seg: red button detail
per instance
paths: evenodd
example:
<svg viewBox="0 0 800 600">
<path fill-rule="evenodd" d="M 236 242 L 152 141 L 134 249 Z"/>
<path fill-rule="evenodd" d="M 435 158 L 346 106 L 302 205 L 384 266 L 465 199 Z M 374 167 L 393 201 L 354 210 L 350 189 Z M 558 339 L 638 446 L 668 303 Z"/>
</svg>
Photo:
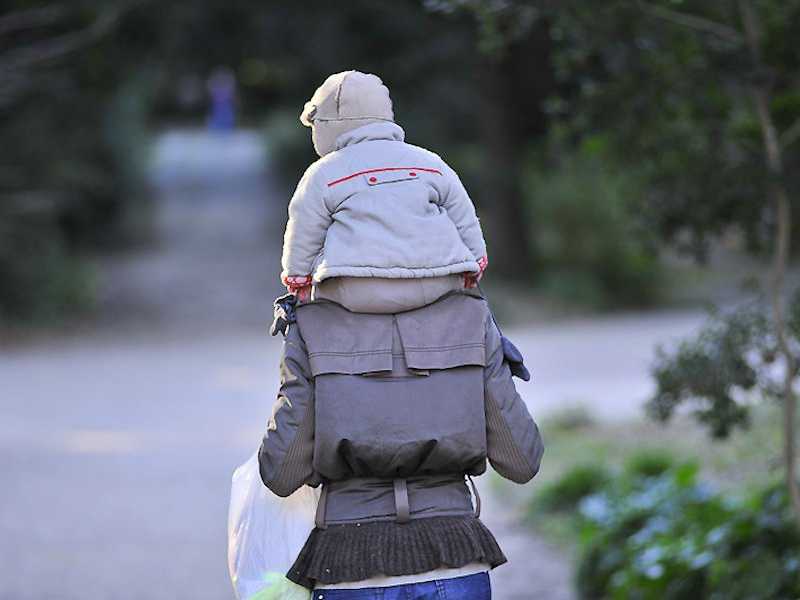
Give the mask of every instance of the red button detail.
<svg viewBox="0 0 800 600">
<path fill-rule="evenodd" d="M 373 176 L 369 178 L 369 182 L 373 183 L 377 181 L 377 178 L 374 176 Z"/>
<path fill-rule="evenodd" d="M 416 172 L 410 172 L 409 175 L 410 176 L 412 177 L 416 177 Z"/>
</svg>

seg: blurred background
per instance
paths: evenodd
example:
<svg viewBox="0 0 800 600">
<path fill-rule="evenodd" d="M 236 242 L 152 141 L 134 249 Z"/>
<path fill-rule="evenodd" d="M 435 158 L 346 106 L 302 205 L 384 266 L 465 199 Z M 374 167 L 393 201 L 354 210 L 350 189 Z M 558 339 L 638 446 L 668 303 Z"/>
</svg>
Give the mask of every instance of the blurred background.
<svg viewBox="0 0 800 600">
<path fill-rule="evenodd" d="M 376 0 L 275 2 L 267 0 L 73 0 L 69 2 L 5 0 L 0 13 L 0 450 L 0 599 L 232 598 L 226 567 L 226 515 L 231 471 L 256 449 L 276 394 L 279 340 L 268 335 L 272 299 L 281 292 L 279 259 L 288 198 L 313 155 L 309 132 L 297 120 L 303 104 L 328 74 L 352 68 L 380 75 L 389 88 L 408 141 L 439 152 L 460 174 L 478 207 L 492 259 L 483 286 L 508 336 L 522 349 L 534 379 L 518 386 L 542 428 L 547 448 L 540 477 L 521 488 L 482 476 L 486 519 L 511 561 L 492 572 L 496 599 L 763 599 L 800 597 L 800 499 L 795 474 L 795 391 L 800 343 L 800 296 L 796 295 L 800 167 L 800 0 L 652 0 L 648 1 Z"/>
</svg>

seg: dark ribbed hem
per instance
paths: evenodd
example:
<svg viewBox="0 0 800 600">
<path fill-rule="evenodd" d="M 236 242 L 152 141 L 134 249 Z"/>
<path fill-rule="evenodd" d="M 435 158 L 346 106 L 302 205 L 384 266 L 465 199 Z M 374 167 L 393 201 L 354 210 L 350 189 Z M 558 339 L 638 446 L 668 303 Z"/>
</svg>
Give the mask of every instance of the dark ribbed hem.
<svg viewBox="0 0 800 600">
<path fill-rule="evenodd" d="M 473 562 L 486 563 L 493 568 L 506 562 L 506 558 L 491 533 L 479 519 L 473 516 L 459 517 L 436 517 L 415 519 L 403 524 L 392 521 L 375 521 L 352 524 L 329 525 L 326 529 L 314 528 L 298 557 L 287 574 L 287 579 L 312 590 L 316 583 L 328 584 L 361 580 L 380 575 L 391 576 L 417 574 L 440 568 L 457 568 Z"/>
</svg>

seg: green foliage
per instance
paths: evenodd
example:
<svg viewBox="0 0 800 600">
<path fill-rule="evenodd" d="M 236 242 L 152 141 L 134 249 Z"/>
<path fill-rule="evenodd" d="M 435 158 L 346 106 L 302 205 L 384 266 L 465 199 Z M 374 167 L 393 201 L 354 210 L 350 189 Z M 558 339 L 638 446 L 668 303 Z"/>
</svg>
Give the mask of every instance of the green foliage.
<svg viewBox="0 0 800 600">
<path fill-rule="evenodd" d="M 547 429 L 551 431 L 568 432 L 582 430 L 592 427 L 596 422 L 595 418 L 586 406 L 581 405 L 564 408 L 547 416 Z"/>
<path fill-rule="evenodd" d="M 800 57 L 795 33 L 800 27 L 800 0 L 766 0 L 752 3 L 763 25 L 761 35 L 763 68 L 754 65 L 747 51 L 742 28 L 739 3 L 690 0 L 607 1 L 599 5 L 573 0 L 558 2 L 511 0 L 438 0 L 431 3 L 439 9 L 472 13 L 478 25 L 485 51 L 496 52 L 545 26 L 549 36 L 548 60 L 556 81 L 545 106 L 553 122 L 567 124 L 576 139 L 601 131 L 611 142 L 615 154 L 644 175 L 648 193 L 639 197 L 639 213 L 646 226 L 667 241 L 702 258 L 711 240 L 734 228 L 743 234 L 753 251 L 760 252 L 769 246 L 773 230 L 761 133 L 752 99 L 753 85 L 768 82 L 772 97 L 770 110 L 779 132 L 788 133 L 800 120 L 800 107 L 796 83 Z M 796 193 L 800 187 L 800 135 L 783 146 L 787 186 Z"/>
<path fill-rule="evenodd" d="M 4 142 L 0 150 L 0 312 L 0 323 L 52 321 L 91 306 L 93 290 L 90 269 L 84 259 L 87 249 L 119 242 L 130 209 L 142 200 L 144 134 L 147 102 L 140 70 L 120 61 L 112 34 L 124 11 L 113 3 L 76 6 L 56 5 L 42 10 L 35 2 L 17 1 L 8 22 L 11 30 L 0 45 L 2 95 L 0 108 L 11 116 L 0 121 L 0 135 Z"/>
<path fill-rule="evenodd" d="M 695 338 L 683 341 L 671 353 L 660 347 L 653 370 L 658 389 L 646 408 L 652 416 L 663 421 L 669 419 L 682 404 L 692 405 L 698 419 L 707 426 L 715 437 L 725 437 L 736 427 L 745 427 L 748 423 L 748 397 L 757 393 L 767 399 L 780 399 L 774 364 L 776 349 L 768 318 L 760 304 L 751 304 L 724 315 L 717 315 Z M 795 295 L 789 309 L 793 317 L 793 334 L 797 334 L 797 316 L 800 312 L 800 295 Z"/>
<path fill-rule="evenodd" d="M 593 532 L 582 553 L 575 580 L 582 598 L 674 600 L 705 598 L 722 600 L 789 599 L 800 593 L 800 534 L 791 518 L 783 493 L 771 489 L 748 502 L 728 498 L 714 493 L 698 482 L 692 467 L 681 466 L 656 477 L 643 478 L 621 492 L 612 489 L 586 499 L 580 506 L 580 517 Z"/>
<path fill-rule="evenodd" d="M 643 222 L 666 240 L 702 258 L 710 240 L 732 228 L 741 230 L 753 247 L 758 249 L 768 240 L 764 176 L 757 127 L 735 132 L 738 121 L 755 121 L 749 95 L 742 81 L 732 81 L 743 73 L 731 72 L 724 63 L 739 56 L 739 49 L 721 48 L 706 52 L 706 39 L 692 30 L 644 14 L 632 3 L 614 3 L 599 15 L 599 25 L 572 18 L 564 25 L 565 45 L 586 34 L 581 43 L 583 52 L 577 56 L 563 55 L 562 71 L 568 74 L 582 65 L 593 64 L 579 93 L 563 101 L 568 107 L 566 117 L 578 131 L 599 124 L 609 133 L 619 156 L 638 167 L 648 182 L 648 193 L 640 198 L 640 212 Z M 679 10 L 692 12 L 687 2 Z"/>
<path fill-rule="evenodd" d="M 503 0 L 424 0 L 423 4 L 430 10 L 435 12 L 452 13 L 465 10 L 474 13 L 479 26 L 479 37 L 478 44 L 481 51 L 489 55 L 502 55 L 507 49 L 510 43 L 517 41 L 527 35 L 534 24 L 540 16 L 538 8 L 531 3 L 516 3 Z"/>
<path fill-rule="evenodd" d="M 582 499 L 603 489 L 611 479 L 611 474 L 606 468 L 599 464 L 584 464 L 572 467 L 557 480 L 541 488 L 535 499 L 535 505 L 545 511 L 554 512 L 573 511 Z"/>
<path fill-rule="evenodd" d="M 166 3 L 88 0 L 47 3 L 55 9 L 37 13 L 42 4 L 33 0 L 13 0 L 8 13 L 25 13 L 25 19 L 9 19 L 0 46 L 3 90 L 0 107 L 11 116 L 0 124 L 4 145 L 0 152 L 0 202 L 14 215 L 30 195 L 46 196 L 52 217 L 39 235 L 49 238 L 69 260 L 80 258 L 79 248 L 118 239 L 141 192 L 141 135 L 147 114 L 172 118 L 185 108 L 177 99 L 187 80 L 195 83 L 194 117 L 204 108 L 202 82 L 212 69 L 226 65 L 238 76 L 241 109 L 247 119 L 287 105 L 292 120 L 271 122 L 269 137 L 287 183 L 315 156 L 295 116 L 316 85 L 331 72 L 349 68 L 378 72 L 385 77 L 409 140 L 451 157 L 472 155 L 461 170 L 474 195 L 495 248 L 520 259 L 542 248 L 540 283 L 557 294 L 600 306 L 649 304 L 658 298 L 658 274 L 647 232 L 702 255 L 710 239 L 732 228 L 740 230 L 754 249 L 762 249 L 773 234 L 760 132 L 751 101 L 751 85 L 769 78 L 772 115 L 781 134 L 791 133 L 800 119 L 800 97 L 796 85 L 800 56 L 794 34 L 800 27 L 800 0 L 754 2 L 764 25 L 762 46 L 766 72 L 756 72 L 740 43 L 665 19 L 651 9 L 678 11 L 740 30 L 737 5 L 697 0 L 601 3 L 494 0 L 358 0 L 333 7 L 330 2 L 274 3 L 246 0 Z M 566 130 L 563 160 L 553 160 L 547 169 L 520 165 L 525 147 L 540 147 L 556 127 Z M 800 136 L 786 136 L 784 151 L 787 190 L 800 194 Z M 535 242 L 518 251 L 525 229 L 520 202 L 520 181 L 529 186 L 529 220 Z M 580 148 L 586 140 L 606 140 L 596 156 Z M 42 296 L 32 288 L 26 295 L 33 304 Z M 281 127 L 290 122 L 303 142 Z M 13 283 L 0 281 L 0 291 Z"/>
<path fill-rule="evenodd" d="M 660 476 L 674 466 L 675 462 L 674 456 L 670 453 L 662 450 L 650 449 L 652 450 L 641 451 L 629 457 L 624 466 L 624 471 L 628 477 L 653 477 Z"/>
<path fill-rule="evenodd" d="M 549 168 L 538 168 L 528 174 L 525 187 L 531 216 L 532 240 L 543 270 L 537 277 L 542 287 L 559 297 L 598 307 L 625 306 L 639 306 L 653 303 L 658 297 L 661 272 L 655 251 L 647 233 L 638 225 L 630 208 L 643 194 L 640 180 L 634 173 L 618 167 L 605 158 L 603 141 L 596 138 L 586 141 L 576 153 L 564 156 Z"/>
<path fill-rule="evenodd" d="M 68 253 L 63 242 L 58 236 L 58 226 L 47 222 L 48 214 L 11 214 L 0 212 L 0 280 L 0 323 L 19 322 L 52 323 L 67 314 L 74 313 L 91 305 L 91 273 L 86 264 Z"/>
<path fill-rule="evenodd" d="M 624 469 L 613 475 L 605 470 L 605 479 L 597 485 L 575 486 L 576 473 L 587 479 L 589 470 L 583 468 L 565 473 L 560 480 L 541 492 L 536 504 L 537 509 L 557 513 L 570 509 L 581 543 L 580 557 L 576 575 L 576 583 L 580 596 L 587 599 L 694 600 L 701 597 L 715 600 L 790 599 L 800 594 L 800 533 L 792 519 L 784 492 L 772 487 L 745 500 L 716 493 L 708 486 L 698 481 L 698 469 L 695 463 L 676 463 L 669 453 L 650 451 L 631 457 Z M 557 488 L 571 491 L 570 504 L 541 501 L 541 494 L 547 499 Z"/>
</svg>

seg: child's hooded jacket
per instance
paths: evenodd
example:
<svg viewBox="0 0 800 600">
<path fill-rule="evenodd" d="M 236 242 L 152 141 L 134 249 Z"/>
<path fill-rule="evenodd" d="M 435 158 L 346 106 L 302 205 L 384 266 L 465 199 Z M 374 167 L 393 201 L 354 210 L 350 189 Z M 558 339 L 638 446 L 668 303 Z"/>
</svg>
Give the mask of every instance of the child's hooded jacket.
<svg viewBox="0 0 800 600">
<path fill-rule="evenodd" d="M 466 272 L 479 273 L 478 260 L 486 255 L 486 247 L 474 207 L 457 174 L 437 154 L 404 142 L 404 130 L 395 123 L 388 92 L 378 77 L 353 71 L 332 75 L 306 105 L 301 121 L 312 125 L 314 144 L 321 158 L 310 166 L 302 178 L 290 203 L 282 261 L 282 277 L 312 275 L 315 282 L 339 276 L 405 278 L 434 277 Z"/>
</svg>

